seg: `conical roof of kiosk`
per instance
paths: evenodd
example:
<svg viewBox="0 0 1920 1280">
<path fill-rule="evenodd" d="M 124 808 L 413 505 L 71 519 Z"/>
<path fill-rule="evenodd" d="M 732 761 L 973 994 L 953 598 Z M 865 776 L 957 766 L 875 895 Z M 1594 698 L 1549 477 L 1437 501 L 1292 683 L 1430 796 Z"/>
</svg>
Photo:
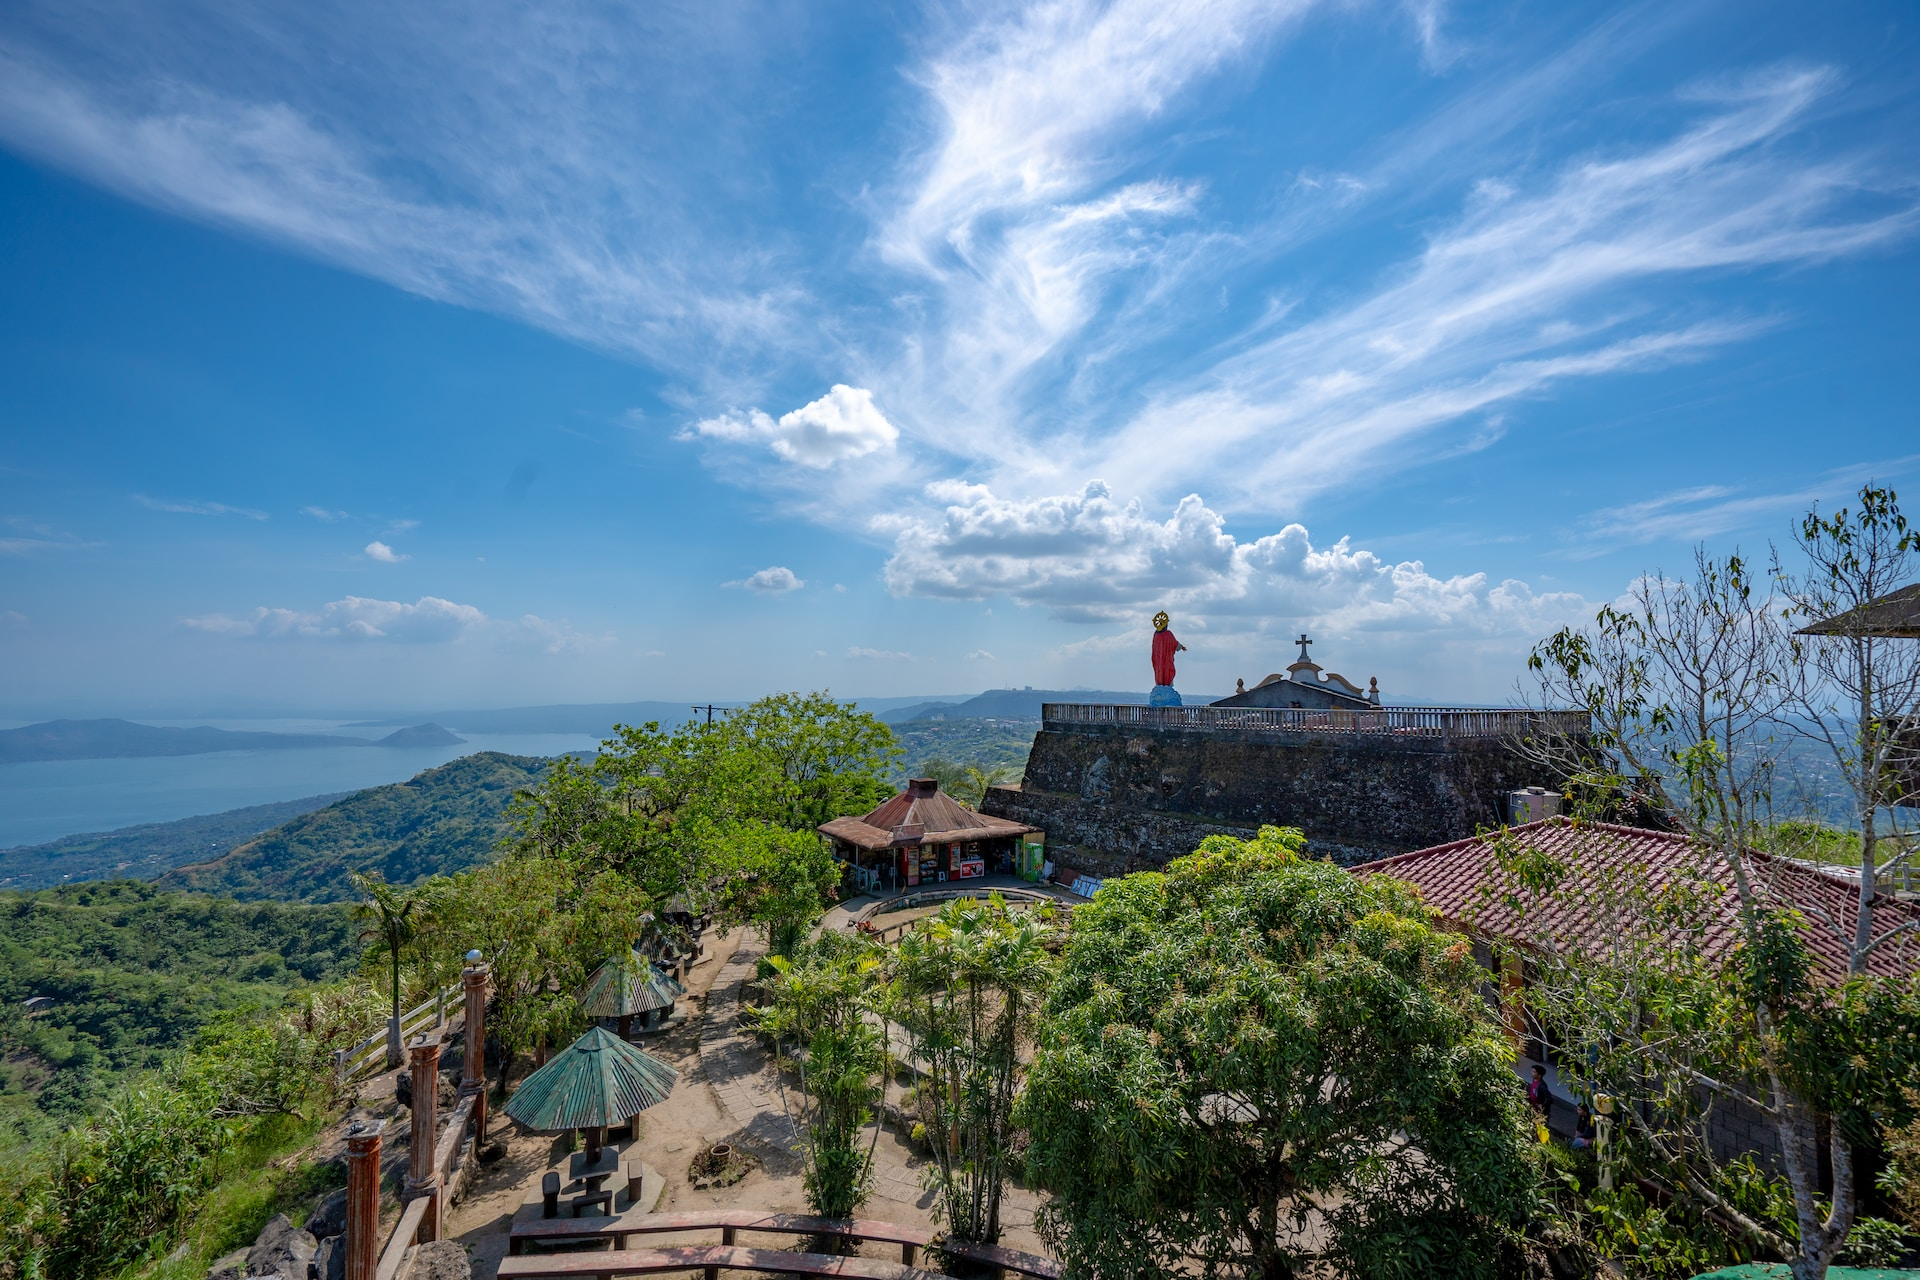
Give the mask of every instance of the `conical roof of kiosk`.
<svg viewBox="0 0 1920 1280">
<path fill-rule="evenodd" d="M 665 1100 L 679 1077 L 677 1070 L 597 1026 L 528 1077 L 505 1105 L 505 1113 L 530 1130 L 548 1132 L 616 1125 Z"/>
<path fill-rule="evenodd" d="M 678 997 L 685 994 L 685 986 L 658 968 L 651 960 L 630 951 L 626 955 L 613 957 L 601 966 L 589 980 L 581 999 L 583 1010 L 589 1017 L 598 1018 L 629 1016 L 671 1006 Z"/>
</svg>

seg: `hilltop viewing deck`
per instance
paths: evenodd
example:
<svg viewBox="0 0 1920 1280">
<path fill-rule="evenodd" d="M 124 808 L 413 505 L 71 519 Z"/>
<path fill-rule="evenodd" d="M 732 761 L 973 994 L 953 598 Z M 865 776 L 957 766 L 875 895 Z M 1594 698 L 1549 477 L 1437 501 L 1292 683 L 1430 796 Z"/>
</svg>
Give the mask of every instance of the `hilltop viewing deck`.
<svg viewBox="0 0 1920 1280">
<path fill-rule="evenodd" d="M 1080 726 L 1123 727 L 1193 732 L 1328 733 L 1453 740 L 1510 738 L 1530 734 L 1580 735 L 1589 731 L 1589 716 L 1581 711 L 1471 708 L 1389 707 L 1371 709 L 1228 707 L 1204 706 L 1161 707 L 1118 704 L 1046 703 L 1041 711 L 1044 729 L 1070 730 Z"/>
</svg>

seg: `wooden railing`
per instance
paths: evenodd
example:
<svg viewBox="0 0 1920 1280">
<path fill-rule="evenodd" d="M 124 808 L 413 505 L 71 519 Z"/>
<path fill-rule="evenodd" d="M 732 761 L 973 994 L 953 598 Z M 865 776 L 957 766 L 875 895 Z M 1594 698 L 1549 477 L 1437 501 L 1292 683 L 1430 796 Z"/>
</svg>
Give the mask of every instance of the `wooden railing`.
<svg viewBox="0 0 1920 1280">
<path fill-rule="evenodd" d="M 1494 739 L 1531 735 L 1578 736 L 1589 732 L 1589 719 L 1585 712 L 1462 708 L 1382 707 L 1368 710 L 1197 706 L 1172 707 L 1114 704 L 1044 703 L 1043 728 L 1089 725 L 1200 732 L 1327 733 L 1449 740 Z"/>
<path fill-rule="evenodd" d="M 334 1053 L 335 1078 L 343 1084 L 380 1069 L 385 1069 L 388 1040 L 388 1020 L 383 1020 L 380 1030 L 357 1044 Z M 457 1004 L 461 994 L 461 984 L 456 982 L 430 996 L 426 1001 L 403 1014 L 401 1020 L 400 1037 L 402 1046 L 413 1036 L 432 1026 L 445 1026 L 447 1009 Z"/>
<path fill-rule="evenodd" d="M 376 1280 L 392 1280 L 399 1275 L 408 1251 L 416 1242 L 422 1225 L 433 1206 L 431 1197 L 421 1196 L 407 1202 L 401 1216 L 380 1252 Z M 477 1100 L 472 1094 L 462 1097 L 445 1123 L 436 1141 L 435 1168 L 446 1183 L 451 1184 L 464 1163 L 467 1133 Z"/>
</svg>

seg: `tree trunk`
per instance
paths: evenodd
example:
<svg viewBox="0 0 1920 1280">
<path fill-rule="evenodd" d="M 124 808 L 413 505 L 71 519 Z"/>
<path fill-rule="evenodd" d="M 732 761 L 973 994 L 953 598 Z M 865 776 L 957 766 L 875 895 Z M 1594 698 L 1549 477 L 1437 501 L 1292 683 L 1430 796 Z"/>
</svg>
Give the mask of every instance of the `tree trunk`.
<svg viewBox="0 0 1920 1280">
<path fill-rule="evenodd" d="M 405 1056 L 399 1037 L 399 951 L 394 949 L 394 1016 L 386 1024 L 386 1064 L 391 1072 L 399 1063 L 399 1059 Z"/>
</svg>

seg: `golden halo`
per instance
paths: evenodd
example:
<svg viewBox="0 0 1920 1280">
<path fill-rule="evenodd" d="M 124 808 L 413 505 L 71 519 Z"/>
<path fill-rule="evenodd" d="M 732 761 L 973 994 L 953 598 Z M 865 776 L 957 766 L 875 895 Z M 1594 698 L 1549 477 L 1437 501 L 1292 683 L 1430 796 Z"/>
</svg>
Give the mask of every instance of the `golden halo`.
<svg viewBox="0 0 1920 1280">
<path fill-rule="evenodd" d="M 1170 618 L 1168 613 L 1164 610 L 1155 613 L 1153 623 L 1156 630 L 1166 630 L 1170 624 Z"/>
</svg>

